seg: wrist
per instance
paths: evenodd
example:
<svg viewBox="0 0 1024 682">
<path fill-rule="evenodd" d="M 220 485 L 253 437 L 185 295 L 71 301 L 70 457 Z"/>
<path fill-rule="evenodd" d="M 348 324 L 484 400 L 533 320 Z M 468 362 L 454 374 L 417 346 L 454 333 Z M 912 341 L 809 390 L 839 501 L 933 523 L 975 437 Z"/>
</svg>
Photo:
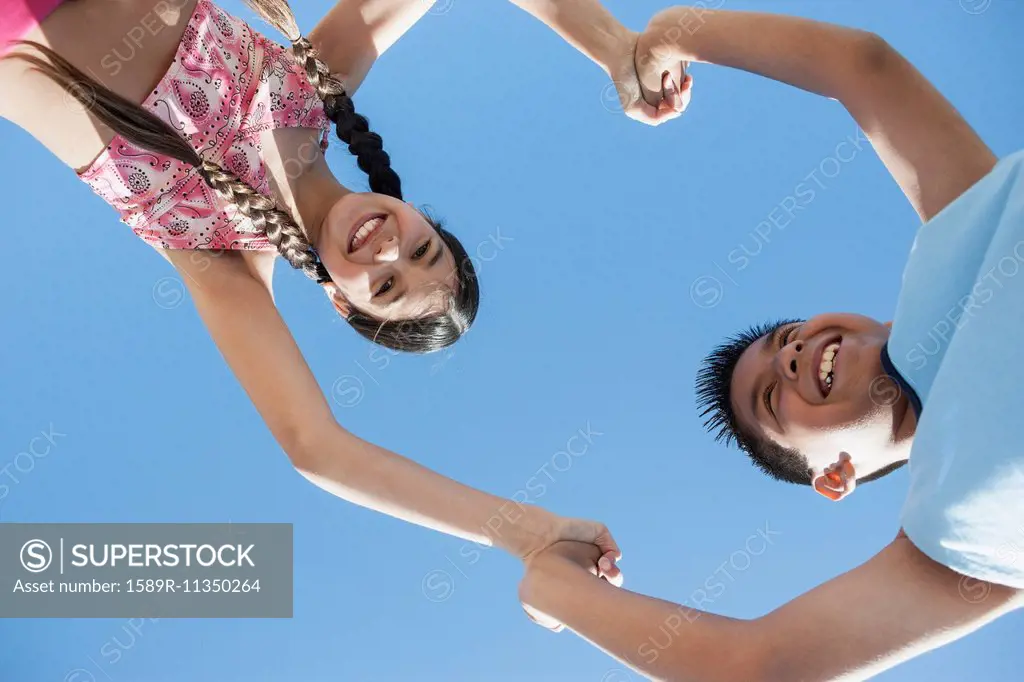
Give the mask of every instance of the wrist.
<svg viewBox="0 0 1024 682">
<path fill-rule="evenodd" d="M 612 19 L 602 32 L 602 39 L 596 43 L 590 58 L 608 75 L 612 77 L 622 68 L 623 64 L 631 64 L 635 54 L 637 38 L 639 34 L 628 29 Z"/>
<path fill-rule="evenodd" d="M 637 34 L 624 26 L 597 0 L 548 0 L 549 12 L 542 20 L 608 74 L 617 70 L 625 58 L 633 53 Z"/>
<path fill-rule="evenodd" d="M 703 16 L 711 10 L 699 10 L 689 7 L 670 7 L 655 14 L 650 20 L 643 34 L 646 51 L 661 61 L 695 61 L 687 39 L 694 35 L 703 21 Z"/>
<path fill-rule="evenodd" d="M 541 551 L 526 562 L 526 570 L 519 586 L 519 594 L 521 602 L 540 607 L 546 600 L 546 593 L 550 590 L 552 581 L 557 579 L 559 563 L 565 564 L 564 560 L 545 551 Z"/>
<path fill-rule="evenodd" d="M 487 522 L 488 529 L 495 545 L 522 560 L 527 559 L 551 543 L 556 527 L 556 516 L 540 507 L 507 500 Z"/>
<path fill-rule="evenodd" d="M 549 611 L 557 605 L 560 597 L 581 579 L 595 575 L 597 570 L 580 564 L 577 559 L 581 557 L 567 557 L 563 553 L 552 548 L 547 548 L 528 560 L 526 564 L 526 571 L 519 587 L 520 601 L 544 612 Z M 596 563 L 596 557 L 592 560 Z"/>
</svg>

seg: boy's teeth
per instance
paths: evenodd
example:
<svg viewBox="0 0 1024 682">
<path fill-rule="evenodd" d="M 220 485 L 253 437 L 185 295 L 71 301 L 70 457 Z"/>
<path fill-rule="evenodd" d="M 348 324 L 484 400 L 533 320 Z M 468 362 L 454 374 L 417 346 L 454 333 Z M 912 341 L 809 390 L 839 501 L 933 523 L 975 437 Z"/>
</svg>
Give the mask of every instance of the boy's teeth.
<svg viewBox="0 0 1024 682">
<path fill-rule="evenodd" d="M 822 356 L 821 363 L 819 367 L 819 378 L 827 387 L 831 388 L 834 378 L 832 374 L 840 343 L 836 342 L 831 344 L 823 351 Z"/>
<path fill-rule="evenodd" d="M 823 352 L 821 362 L 819 369 L 819 375 L 822 380 L 825 380 L 826 376 L 832 371 L 834 365 L 834 361 L 840 346 L 839 343 L 832 343 Z"/>
</svg>

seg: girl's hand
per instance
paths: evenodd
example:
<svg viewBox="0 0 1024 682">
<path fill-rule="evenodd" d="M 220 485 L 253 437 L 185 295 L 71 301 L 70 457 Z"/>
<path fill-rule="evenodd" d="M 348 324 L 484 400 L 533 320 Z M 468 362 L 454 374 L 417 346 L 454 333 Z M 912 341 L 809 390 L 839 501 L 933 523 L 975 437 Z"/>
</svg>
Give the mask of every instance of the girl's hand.
<svg viewBox="0 0 1024 682">
<path fill-rule="evenodd" d="M 679 117 L 689 106 L 692 96 L 692 77 L 687 72 L 689 64 L 679 59 L 669 40 L 672 31 L 678 32 L 679 28 L 673 25 L 667 27 L 655 17 L 645 31 L 637 36 L 634 58 L 634 65 L 643 99 L 649 106 L 646 110 L 646 114 L 655 118 L 659 123 Z"/>
<path fill-rule="evenodd" d="M 623 578 L 617 563 L 621 558 L 621 551 L 608 529 L 602 524 L 590 520 L 560 517 L 533 507 L 533 512 L 547 515 L 548 519 L 543 525 L 547 530 L 535 536 L 531 544 L 520 556 L 527 565 L 543 552 L 557 543 L 565 541 L 572 541 L 595 547 L 600 553 L 599 557 L 593 562 L 596 574 L 617 586 L 621 586 Z"/>
<path fill-rule="evenodd" d="M 649 125 L 656 126 L 679 117 L 689 104 L 692 79 L 685 71 L 685 63 L 652 49 L 651 36 L 628 32 L 623 39 L 619 58 L 609 65 L 608 70 L 616 88 L 622 110 L 629 118 Z"/>
</svg>

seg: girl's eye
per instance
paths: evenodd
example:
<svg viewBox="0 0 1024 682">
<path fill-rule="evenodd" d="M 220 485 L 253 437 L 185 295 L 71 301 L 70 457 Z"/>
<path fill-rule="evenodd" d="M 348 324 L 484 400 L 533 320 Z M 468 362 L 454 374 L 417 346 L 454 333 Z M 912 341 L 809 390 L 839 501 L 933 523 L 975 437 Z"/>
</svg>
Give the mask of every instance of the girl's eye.
<svg viewBox="0 0 1024 682">
<path fill-rule="evenodd" d="M 393 276 L 381 285 L 374 296 L 380 296 L 386 293 L 392 289 L 393 285 Z"/>
<path fill-rule="evenodd" d="M 416 260 L 423 258 L 430 250 L 430 242 L 428 241 L 421 246 L 417 250 L 413 255 L 413 259 Z"/>
</svg>

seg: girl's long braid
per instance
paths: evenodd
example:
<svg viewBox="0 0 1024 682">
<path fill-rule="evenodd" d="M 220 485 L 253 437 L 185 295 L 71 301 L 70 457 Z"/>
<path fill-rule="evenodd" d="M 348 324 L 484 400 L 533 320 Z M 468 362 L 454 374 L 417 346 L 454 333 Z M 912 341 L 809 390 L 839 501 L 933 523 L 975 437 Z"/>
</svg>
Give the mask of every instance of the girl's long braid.
<svg viewBox="0 0 1024 682">
<path fill-rule="evenodd" d="M 342 83 L 330 73 L 329 67 L 317 57 L 317 52 L 309 40 L 302 36 L 292 11 L 286 0 L 245 0 L 248 5 L 269 23 L 283 33 L 291 43 L 293 55 L 324 103 L 325 114 L 335 124 L 337 137 L 345 143 L 356 158 L 358 165 L 368 176 L 371 191 L 396 198 L 402 199 L 401 181 L 397 173 L 392 169 L 389 155 L 384 151 L 382 137 L 370 130 L 368 119 L 356 112 L 352 99 L 348 96 Z"/>
<path fill-rule="evenodd" d="M 48 47 L 32 41 L 20 41 L 41 53 L 46 59 L 30 54 L 15 54 L 10 56 L 31 64 L 34 69 L 49 77 L 83 105 L 98 120 L 138 147 L 174 158 L 195 168 L 209 186 L 253 223 L 256 229 L 265 233 L 288 263 L 318 282 L 329 281 L 329 277 L 303 232 L 287 212 L 280 210 L 272 199 L 258 192 L 234 174 L 215 163 L 204 159 L 177 133 L 154 114 L 112 91 L 82 72 Z"/>
</svg>

